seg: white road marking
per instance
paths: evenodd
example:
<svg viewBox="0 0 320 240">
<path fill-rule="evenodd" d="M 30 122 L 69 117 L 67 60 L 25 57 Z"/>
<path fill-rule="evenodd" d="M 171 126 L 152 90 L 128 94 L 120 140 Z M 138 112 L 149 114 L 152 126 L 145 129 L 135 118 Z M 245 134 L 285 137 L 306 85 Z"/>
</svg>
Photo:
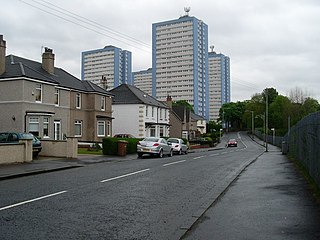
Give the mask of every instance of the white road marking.
<svg viewBox="0 0 320 240">
<path fill-rule="evenodd" d="M 59 192 L 47 195 L 33 199 L 25 201 L 11 205 L 0 208 L 0 211 L 15 207 L 29 203 L 30 203 L 41 200 L 47 198 L 62 194 L 68 192 L 66 191 L 63 191 Z"/>
<path fill-rule="evenodd" d="M 193 158 L 194 159 L 199 159 L 204 157 L 206 156 L 200 156 Z"/>
<path fill-rule="evenodd" d="M 229 152 L 221 152 L 221 154 L 227 154 Z"/>
<path fill-rule="evenodd" d="M 107 179 L 100 181 L 101 183 L 106 182 L 107 182 L 118 179 L 126 177 L 137 174 L 147 171 L 151 170 L 149 169 L 146 169 L 142 170 L 134 172 L 119 176 L 108 179 Z"/>
<path fill-rule="evenodd" d="M 182 161 L 178 161 L 169 163 L 163 165 L 163 167 L 175 164 L 181 163 L 187 161 L 185 160 L 180 160 Z"/>
<path fill-rule="evenodd" d="M 209 155 L 210 156 L 218 156 L 219 154 L 220 153 L 217 153 Z"/>
</svg>

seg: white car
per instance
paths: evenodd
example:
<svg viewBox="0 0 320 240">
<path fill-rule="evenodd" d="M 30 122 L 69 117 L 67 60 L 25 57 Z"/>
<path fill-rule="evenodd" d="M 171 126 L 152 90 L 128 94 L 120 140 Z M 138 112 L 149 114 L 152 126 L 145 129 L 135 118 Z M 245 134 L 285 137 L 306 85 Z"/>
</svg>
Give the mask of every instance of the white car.
<svg viewBox="0 0 320 240">
<path fill-rule="evenodd" d="M 169 144 L 170 143 L 173 149 L 173 150 L 174 153 L 178 153 L 180 155 L 183 153 L 187 154 L 188 152 L 188 147 L 184 142 L 182 139 L 178 138 L 171 138 L 167 139 L 167 140 Z"/>
<path fill-rule="evenodd" d="M 171 145 L 163 138 L 151 137 L 146 137 L 146 138 L 139 142 L 138 141 L 137 147 L 137 151 L 138 157 L 142 157 L 144 153 L 145 154 L 154 155 L 159 157 L 161 158 L 165 155 L 167 155 L 171 157 L 173 154 L 173 149 Z"/>
</svg>

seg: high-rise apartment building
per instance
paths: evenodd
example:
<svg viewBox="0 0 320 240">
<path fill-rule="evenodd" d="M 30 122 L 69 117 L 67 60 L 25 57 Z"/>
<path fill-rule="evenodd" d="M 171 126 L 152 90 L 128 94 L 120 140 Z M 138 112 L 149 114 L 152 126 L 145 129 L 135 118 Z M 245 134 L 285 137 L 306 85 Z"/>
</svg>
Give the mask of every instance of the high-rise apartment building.
<svg viewBox="0 0 320 240">
<path fill-rule="evenodd" d="M 186 15 L 174 20 L 156 23 L 152 24 L 152 95 L 159 100 L 165 100 L 169 94 L 174 101 L 181 100 L 186 100 L 194 107 L 195 113 L 208 119 L 209 115 L 208 68 L 208 26 L 202 21 L 194 17 L 188 16 L 188 10 Z"/>
<path fill-rule="evenodd" d="M 123 83 L 132 85 L 132 55 L 130 51 L 125 50 L 112 46 L 106 46 L 105 48 L 99 49 L 82 52 L 82 62 L 81 79 L 91 81 L 100 86 L 107 89 L 111 89 L 120 85 Z"/>
<path fill-rule="evenodd" d="M 133 78 L 132 76 L 133 85 L 135 86 L 144 92 L 150 95 L 151 97 L 152 93 L 152 70 L 150 67 L 149 69 L 136 72 L 133 72 Z"/>
<path fill-rule="evenodd" d="M 222 105 L 226 103 L 230 102 L 230 58 L 220 53 L 218 54 L 214 52 L 210 52 L 208 55 L 209 61 L 209 113 L 209 119 L 216 121 L 219 117 L 219 111 Z"/>
</svg>

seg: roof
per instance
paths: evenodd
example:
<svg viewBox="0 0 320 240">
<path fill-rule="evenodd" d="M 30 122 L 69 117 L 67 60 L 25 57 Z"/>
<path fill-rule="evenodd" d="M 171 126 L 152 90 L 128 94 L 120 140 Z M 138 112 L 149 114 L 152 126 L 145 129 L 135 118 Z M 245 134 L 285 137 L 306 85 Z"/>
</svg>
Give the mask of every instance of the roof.
<svg viewBox="0 0 320 240">
<path fill-rule="evenodd" d="M 125 84 L 123 84 L 109 91 L 113 94 L 114 94 L 113 103 L 114 105 L 121 104 L 143 104 L 148 105 L 165 108 L 169 108 L 166 104 L 162 102 L 157 100 L 143 91 L 136 87 L 131 85 Z"/>
<path fill-rule="evenodd" d="M 60 68 L 54 67 L 54 74 L 50 74 L 42 68 L 42 63 L 12 55 L 8 55 L 6 58 L 6 69 L 5 73 L 0 76 L 0 79 L 9 78 L 25 77 L 46 82 L 48 83 L 55 84 L 59 86 L 85 92 L 92 92 L 99 93 L 105 95 L 111 95 L 108 91 L 102 88 L 91 82 L 87 81 L 83 81 L 77 78 L 64 70 Z"/>
<path fill-rule="evenodd" d="M 205 120 L 205 118 L 192 112 L 191 113 L 191 119 L 194 120 L 198 120 L 196 121 L 201 120 Z"/>
</svg>

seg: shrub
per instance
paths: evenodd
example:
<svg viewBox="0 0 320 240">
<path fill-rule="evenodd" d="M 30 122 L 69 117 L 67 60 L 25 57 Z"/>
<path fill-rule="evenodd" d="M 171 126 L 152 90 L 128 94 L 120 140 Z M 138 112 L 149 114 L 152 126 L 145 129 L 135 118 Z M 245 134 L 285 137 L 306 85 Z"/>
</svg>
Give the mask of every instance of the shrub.
<svg viewBox="0 0 320 240">
<path fill-rule="evenodd" d="M 103 154 L 106 155 L 117 155 L 118 151 L 118 143 L 117 143 L 119 139 L 110 137 L 108 137 L 103 139 Z"/>
</svg>

